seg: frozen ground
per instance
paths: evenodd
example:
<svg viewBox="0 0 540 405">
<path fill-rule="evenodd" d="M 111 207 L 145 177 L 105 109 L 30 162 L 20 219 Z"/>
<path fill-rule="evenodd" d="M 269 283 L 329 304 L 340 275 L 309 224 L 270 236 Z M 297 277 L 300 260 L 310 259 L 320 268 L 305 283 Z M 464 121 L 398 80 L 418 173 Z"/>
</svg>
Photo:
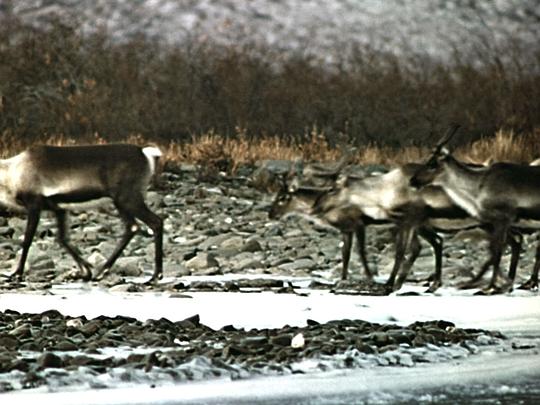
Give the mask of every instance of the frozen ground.
<svg viewBox="0 0 540 405">
<path fill-rule="evenodd" d="M 21 393 L 4 396 L 12 405 L 23 404 L 52 403 L 56 405 L 73 404 L 185 404 L 194 403 L 217 404 L 297 404 L 410 403 L 469 403 L 473 401 L 488 403 L 533 403 L 540 393 L 537 383 L 540 372 L 540 363 L 537 356 L 523 355 L 497 356 L 497 359 L 478 357 L 459 364 L 420 366 L 413 370 L 400 368 L 332 372 L 317 375 L 278 377 L 233 381 L 223 380 L 153 388 L 143 387 L 96 391 L 89 393 L 72 392 L 49 394 Z"/>
<path fill-rule="evenodd" d="M 345 318 L 366 320 L 372 322 L 393 322 L 404 325 L 414 322 L 442 319 L 452 322 L 461 327 L 499 330 L 506 334 L 540 334 L 540 298 L 538 294 L 516 290 L 513 294 L 490 296 L 474 296 L 475 290 L 462 291 L 452 288 L 441 288 L 436 295 L 403 296 L 397 295 L 410 291 L 421 292 L 425 287 L 406 286 L 396 294 L 381 297 L 371 296 L 334 295 L 327 291 L 305 290 L 307 297 L 296 294 L 276 294 L 272 292 L 247 293 L 189 292 L 189 298 L 171 298 L 169 293 L 117 293 L 80 283 L 56 286 L 45 293 L 2 293 L 0 300 L 0 310 L 10 309 L 22 312 L 38 313 L 55 308 L 65 315 L 78 316 L 83 315 L 92 318 L 102 315 L 110 316 L 121 315 L 133 317 L 141 320 L 166 318 L 172 321 L 178 321 L 199 313 L 202 323 L 216 329 L 231 324 L 237 327 L 252 328 L 265 328 L 280 327 L 284 325 L 305 325 L 307 319 L 313 319 L 319 322 Z M 225 277 L 192 277 L 185 280 L 221 280 Z M 305 279 L 288 278 L 296 284 L 301 284 Z M 237 274 L 236 278 L 246 278 Z"/>
<path fill-rule="evenodd" d="M 305 325 L 307 318 L 322 322 L 334 319 L 361 319 L 374 322 L 394 322 L 403 326 L 415 321 L 443 319 L 454 322 L 457 327 L 498 329 L 510 338 L 506 345 L 522 346 L 523 350 L 508 350 L 504 348 L 487 349 L 475 356 L 443 363 L 416 365 L 412 367 L 380 367 L 351 370 L 333 370 L 297 376 L 258 377 L 234 381 L 224 379 L 176 384 L 162 383 L 151 389 L 148 382 L 113 389 L 80 391 L 81 387 L 62 392 L 49 392 L 44 388 L 1 394 L 2 403 L 106 404 L 241 403 L 370 403 L 390 403 L 414 401 L 451 403 L 455 400 L 466 401 L 491 398 L 493 403 L 506 399 L 516 403 L 529 403 L 540 391 L 536 382 L 540 376 L 540 297 L 537 293 L 521 292 L 498 296 L 472 296 L 473 291 L 464 292 L 450 288 L 440 290 L 437 295 L 404 296 L 396 294 L 386 297 L 335 295 L 327 291 L 301 290 L 304 294 L 192 292 L 185 298 L 175 298 L 168 293 L 114 293 L 97 286 L 73 283 L 54 286 L 45 293 L 5 293 L 0 296 L 0 310 L 10 309 L 22 312 L 40 312 L 54 308 L 67 315 L 94 317 L 101 315 L 125 315 L 144 320 L 164 317 L 176 322 L 198 313 L 202 323 L 216 329 L 229 324 L 246 328 L 281 327 L 285 324 Z M 399 292 L 420 291 L 419 287 L 407 285 Z M 300 286 L 307 279 L 291 279 Z M 199 278 L 190 276 L 185 282 Z"/>
</svg>

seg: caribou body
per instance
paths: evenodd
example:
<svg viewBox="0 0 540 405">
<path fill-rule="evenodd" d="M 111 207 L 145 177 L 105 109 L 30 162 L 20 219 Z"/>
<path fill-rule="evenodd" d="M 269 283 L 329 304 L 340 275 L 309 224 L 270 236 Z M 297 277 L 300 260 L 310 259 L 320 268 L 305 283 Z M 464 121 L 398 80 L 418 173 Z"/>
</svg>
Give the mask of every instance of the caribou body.
<svg viewBox="0 0 540 405">
<path fill-rule="evenodd" d="M 501 162 L 492 164 L 488 167 L 472 168 L 454 158 L 446 148 L 437 148 L 429 160 L 411 179 L 411 185 L 422 186 L 428 184 L 437 185 L 443 188 L 455 204 L 461 207 L 480 222 L 489 232 L 490 257 L 479 273 L 472 281 L 471 286 L 481 279 L 490 266 L 494 268 L 487 292 L 504 291 L 510 289 L 515 276 L 515 269 L 509 273 L 510 280 L 502 287 L 497 286 L 501 256 L 506 242 L 512 235 L 512 229 L 520 229 L 522 220 L 540 220 L 540 167 Z M 538 272 L 540 265 L 540 244 L 536 253 L 536 260 L 531 278 L 521 287 L 525 288 L 538 288 Z"/>
<path fill-rule="evenodd" d="M 83 272 L 83 278 L 87 280 L 92 278 L 91 265 L 81 257 L 77 249 L 70 244 L 66 232 L 66 224 L 67 216 L 66 205 L 78 204 L 105 197 L 112 199 L 125 226 L 124 234 L 111 255 L 95 276 L 100 276 L 112 266 L 137 231 L 136 220 L 140 220 L 152 230 L 155 247 L 155 268 L 150 283 L 162 276 L 162 254 L 163 220 L 148 208 L 145 202 L 144 195 L 161 153 L 156 147 L 143 148 L 129 144 L 112 144 L 106 145 L 71 146 L 34 146 L 11 158 L 0 160 L 0 203 L 12 210 L 26 212 L 28 218 L 22 246 L 22 253 L 16 271 L 8 277 L 22 279 L 27 256 L 39 222 L 41 212 L 45 210 L 52 211 L 56 217 L 58 228 L 57 240 L 69 253 Z"/>
</svg>

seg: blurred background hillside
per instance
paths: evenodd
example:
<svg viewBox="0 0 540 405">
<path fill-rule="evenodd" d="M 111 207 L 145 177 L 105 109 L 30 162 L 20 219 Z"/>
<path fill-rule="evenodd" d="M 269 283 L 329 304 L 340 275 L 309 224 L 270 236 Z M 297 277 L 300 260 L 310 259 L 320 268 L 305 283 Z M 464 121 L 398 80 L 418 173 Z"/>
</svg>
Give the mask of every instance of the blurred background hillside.
<svg viewBox="0 0 540 405">
<path fill-rule="evenodd" d="M 466 142 L 504 130 L 531 136 L 540 126 L 540 6 L 536 0 L 349 0 L 318 1 L 304 0 L 119 0 L 0 0 L 0 132 L 4 139 L 39 140 L 51 136 L 66 136 L 75 139 L 101 138 L 112 141 L 136 135 L 149 139 L 185 141 L 209 132 L 224 137 L 254 137 L 277 136 L 285 139 L 312 140 L 314 131 L 331 144 L 344 142 L 394 147 L 427 145 L 452 121 L 460 122 L 467 130 Z"/>
</svg>

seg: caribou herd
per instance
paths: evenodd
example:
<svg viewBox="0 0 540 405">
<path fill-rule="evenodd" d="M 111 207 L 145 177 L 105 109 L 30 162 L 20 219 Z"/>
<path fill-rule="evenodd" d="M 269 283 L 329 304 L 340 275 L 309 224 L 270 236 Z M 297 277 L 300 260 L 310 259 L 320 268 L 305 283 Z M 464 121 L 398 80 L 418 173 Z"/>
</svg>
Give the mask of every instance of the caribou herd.
<svg viewBox="0 0 540 405">
<path fill-rule="evenodd" d="M 342 278 L 346 280 L 353 233 L 357 236 L 360 257 L 368 279 L 374 276 L 366 261 L 364 244 L 365 226 L 392 222 L 396 228 L 394 265 L 387 283 L 389 290 L 400 289 L 420 251 L 418 236 L 424 238 L 433 248 L 435 255 L 435 269 L 428 292 L 432 292 L 442 285 L 442 239 L 437 233 L 459 229 L 478 227 L 486 232 L 489 242 L 489 257 L 476 276 L 462 287 L 475 287 L 491 266 L 493 270 L 490 284 L 482 291 L 487 294 L 507 292 L 513 288 L 524 231 L 535 231 L 540 226 L 540 197 L 540 166 L 498 162 L 485 165 L 472 165 L 461 162 L 454 158 L 446 146 L 459 127 L 453 124 L 438 143 L 430 157 L 423 163 L 410 163 L 395 168 L 383 174 L 360 176 L 347 175 L 344 164 L 338 165 L 337 170 L 329 171 L 309 169 L 307 177 L 294 167 L 284 178 L 270 210 L 270 218 L 277 218 L 290 213 L 301 213 L 321 220 L 341 231 L 343 238 L 342 263 Z M 536 260 L 530 279 L 519 287 L 525 289 L 537 289 L 540 264 L 540 244 L 536 251 Z M 508 244 L 512 250 L 508 276 L 500 273 L 499 268 L 503 249 Z"/>
<path fill-rule="evenodd" d="M 342 279 L 347 279 L 353 236 L 357 239 L 358 252 L 368 280 L 372 280 L 376 273 L 368 265 L 365 249 L 365 227 L 388 223 L 395 225 L 395 258 L 393 268 L 386 284 L 389 290 L 400 289 L 420 251 L 419 236 L 430 244 L 435 254 L 435 268 L 428 291 L 433 292 L 442 285 L 442 254 L 443 240 L 439 234 L 451 230 L 478 227 L 487 232 L 489 243 L 489 256 L 475 277 L 467 283 L 465 287 L 475 287 L 487 271 L 492 268 L 491 282 L 483 291 L 488 294 L 507 292 L 513 288 L 524 231 L 534 231 L 540 219 L 540 166 L 500 162 L 483 165 L 466 164 L 454 158 L 446 146 L 459 127 L 453 124 L 438 143 L 430 157 L 421 163 L 411 163 L 377 174 L 354 174 L 348 171 L 348 155 L 344 156 L 332 170 L 313 165 L 301 170 L 295 164 L 284 178 L 270 209 L 270 219 L 278 219 L 287 214 L 296 213 L 309 216 L 337 228 L 342 233 Z M 163 220 L 145 204 L 145 192 L 158 164 L 161 153 L 157 147 L 142 147 L 126 144 L 83 146 L 34 146 L 11 158 L 0 160 L 0 204 L 13 210 L 26 212 L 27 220 L 20 259 L 10 279 L 22 280 L 26 259 L 43 210 L 53 211 L 58 227 L 58 241 L 76 261 L 85 280 L 101 278 L 112 266 L 138 230 L 137 220 L 147 224 L 153 236 L 155 249 L 155 271 L 146 284 L 151 284 L 162 278 L 163 258 Z M 112 200 L 125 226 L 124 233 L 113 252 L 100 269 L 93 273 L 90 265 L 69 242 L 66 232 L 68 206 L 106 197 Z M 540 243 L 531 277 L 520 288 L 537 289 L 540 264 Z M 500 272 L 501 255 L 507 244 L 512 249 L 508 275 Z"/>
</svg>

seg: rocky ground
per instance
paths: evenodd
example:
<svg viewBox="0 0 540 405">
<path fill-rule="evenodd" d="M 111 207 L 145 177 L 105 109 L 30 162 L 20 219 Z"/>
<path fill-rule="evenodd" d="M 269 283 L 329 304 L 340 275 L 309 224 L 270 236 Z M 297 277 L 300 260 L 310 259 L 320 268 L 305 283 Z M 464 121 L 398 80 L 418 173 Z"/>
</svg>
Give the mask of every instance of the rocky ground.
<svg viewBox="0 0 540 405">
<path fill-rule="evenodd" d="M 69 373 L 77 370 L 77 381 L 90 381 L 90 388 L 104 388 L 122 381 L 135 381 L 145 374 L 147 379 L 178 382 L 220 377 L 235 379 L 259 375 L 294 374 L 341 368 L 388 366 L 412 367 L 416 363 L 425 363 L 461 359 L 478 352 L 485 346 L 501 344 L 503 336 L 499 333 L 473 329 L 461 329 L 446 321 L 417 322 L 405 327 L 388 324 L 379 324 L 358 320 L 339 320 L 321 324 L 310 320 L 307 326 L 244 330 L 229 326 L 214 330 L 200 323 L 197 316 L 178 322 L 172 322 L 166 319 L 141 321 L 127 317 L 101 317 L 89 320 L 84 317 L 72 318 L 52 310 L 37 314 L 23 314 L 13 311 L 0 312 L 0 391 L 38 387 L 42 385 L 57 387 L 74 384 L 74 376 Z M 107 383 L 94 378 L 102 374 L 108 374 L 111 380 Z M 124 355 L 119 351 L 110 352 L 111 348 L 122 348 Z"/>
<path fill-rule="evenodd" d="M 351 258 L 350 285 L 339 283 L 341 260 L 340 233 L 336 230 L 299 216 L 290 216 L 278 221 L 269 220 L 268 211 L 275 194 L 271 193 L 273 174 L 288 170 L 288 162 L 273 161 L 258 170 L 242 169 L 235 175 L 201 180 L 194 166 L 185 165 L 172 172 L 163 173 L 157 188 L 148 192 L 148 202 L 165 220 L 165 248 L 164 277 L 207 276 L 233 274 L 250 275 L 250 279 L 225 283 L 195 282 L 187 284 L 178 279 L 150 287 L 131 282 L 130 277 L 147 276 L 152 274 L 154 249 L 152 240 L 144 231 L 130 243 L 115 265 L 114 270 L 101 284 L 117 291 L 169 290 L 182 292 L 195 290 L 210 291 L 267 290 L 294 291 L 294 285 L 266 279 L 267 275 L 305 277 L 313 279 L 311 287 L 333 289 L 337 292 L 384 295 L 390 293 L 378 284 L 365 283 L 362 269 L 354 251 Z M 24 284 L 0 283 L 0 290 L 42 289 L 54 282 L 62 282 L 78 276 L 73 259 L 55 242 L 56 226 L 53 216 L 45 212 L 29 255 Z M 70 239 L 82 252 L 89 262 L 98 267 L 113 250 L 115 242 L 122 233 L 122 225 L 112 204 L 104 204 L 97 209 L 75 212 L 70 217 Z M 473 275 L 487 256 L 484 233 L 474 229 L 444 235 L 444 285 L 455 285 Z M 367 229 L 367 253 L 370 266 L 386 278 L 393 263 L 393 226 L 379 225 Z M 17 261 L 26 221 L 25 216 L 0 217 L 0 273 L 9 274 Z M 532 269 L 537 235 L 525 235 L 517 282 L 526 280 Z M 433 270 L 434 258 L 430 247 L 422 241 L 422 251 L 414 266 L 410 281 L 426 279 Z M 502 260 L 505 267 L 508 263 L 509 251 Z M 252 278 L 261 274 L 261 279 Z"/>
<path fill-rule="evenodd" d="M 201 323 L 197 316 L 177 322 L 161 319 L 143 321 L 123 316 L 90 318 L 66 316 L 54 310 L 32 314 L 6 310 L 0 314 L 0 392 L 40 386 L 58 387 L 89 381 L 92 388 L 109 386 L 100 376 L 106 374 L 111 381 L 132 382 L 142 379 L 175 382 L 219 377 L 240 378 L 256 375 L 303 373 L 338 368 L 389 366 L 405 366 L 463 358 L 487 349 L 493 351 L 523 349 L 521 342 L 507 341 L 496 331 L 465 329 L 446 321 L 416 322 L 407 326 L 344 319 L 323 323 L 309 320 L 306 326 L 285 326 L 275 329 L 241 329 L 231 325 L 215 330 Z M 261 172 L 242 170 L 236 175 L 201 182 L 194 167 L 184 166 L 174 172 L 165 172 L 156 190 L 150 191 L 149 200 L 153 208 L 166 218 L 165 279 L 157 285 L 146 286 L 139 281 L 153 272 L 153 244 L 143 234 L 133 240 L 108 276 L 103 281 L 89 283 L 118 293 L 167 292 L 172 297 L 182 297 L 200 291 L 221 291 L 238 293 L 271 292 L 289 294 L 303 294 L 316 288 L 340 294 L 384 295 L 389 292 L 379 283 L 366 283 L 354 253 L 351 268 L 351 283 L 338 283 L 341 258 L 338 231 L 293 216 L 278 222 L 269 221 L 267 211 L 273 194 L 256 189 L 263 188 Z M 72 260 L 55 242 L 55 223 L 52 217 L 44 216 L 30 254 L 25 281 L 20 283 L 1 281 L 0 291 L 7 293 L 46 293 L 54 284 L 67 283 L 78 273 Z M 110 252 L 122 229 L 111 205 L 72 215 L 70 237 L 92 264 L 99 265 Z M 487 254 L 478 232 L 465 231 L 445 238 L 443 284 L 455 285 L 471 276 Z M 18 260 L 19 246 L 25 223 L 24 217 L 0 218 L 0 272 L 7 274 Z M 371 266 L 379 270 L 381 283 L 387 276 L 393 259 L 392 227 L 368 228 L 367 248 Z M 433 270 L 433 258 L 430 249 L 424 246 L 409 284 L 425 279 Z M 534 256 L 533 236 L 527 236 L 518 278 L 522 281 L 528 277 Z"/>
</svg>

